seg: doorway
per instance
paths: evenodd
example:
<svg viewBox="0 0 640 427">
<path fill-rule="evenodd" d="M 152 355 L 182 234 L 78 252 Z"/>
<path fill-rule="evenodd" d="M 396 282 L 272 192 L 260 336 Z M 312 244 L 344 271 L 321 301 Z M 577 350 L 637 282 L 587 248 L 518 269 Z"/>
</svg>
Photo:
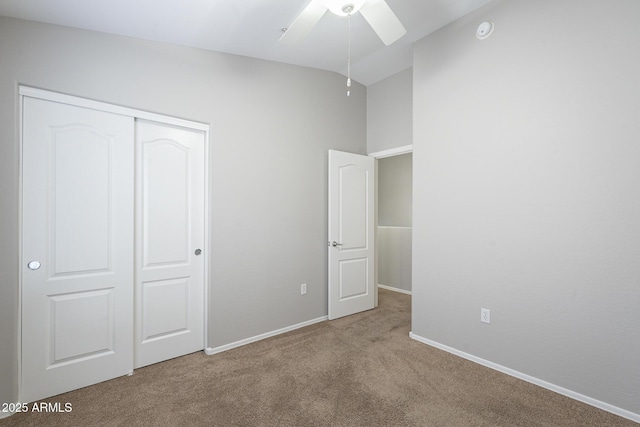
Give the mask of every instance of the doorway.
<svg viewBox="0 0 640 427">
<path fill-rule="evenodd" d="M 412 145 L 369 155 L 377 159 L 377 223 L 376 227 L 377 237 L 377 283 L 380 288 L 411 295 L 412 291 L 412 166 Z"/>
</svg>

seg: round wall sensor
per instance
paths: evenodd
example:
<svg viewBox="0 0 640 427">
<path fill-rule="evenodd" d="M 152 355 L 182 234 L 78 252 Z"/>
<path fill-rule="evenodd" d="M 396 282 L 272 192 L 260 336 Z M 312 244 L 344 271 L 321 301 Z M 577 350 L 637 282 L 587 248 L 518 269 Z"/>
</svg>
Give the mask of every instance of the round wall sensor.
<svg viewBox="0 0 640 427">
<path fill-rule="evenodd" d="M 489 21 L 483 21 L 478 27 L 476 33 L 476 37 L 481 40 L 488 38 L 492 33 L 494 29 L 494 25 L 493 22 Z"/>
</svg>

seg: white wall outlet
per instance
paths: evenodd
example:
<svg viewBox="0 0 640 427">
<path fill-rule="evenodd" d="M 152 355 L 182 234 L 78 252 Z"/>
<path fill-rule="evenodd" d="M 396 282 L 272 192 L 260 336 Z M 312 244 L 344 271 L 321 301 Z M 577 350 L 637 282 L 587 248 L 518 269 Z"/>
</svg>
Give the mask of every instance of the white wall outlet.
<svg viewBox="0 0 640 427">
<path fill-rule="evenodd" d="M 308 284 L 304 283 L 300 285 L 300 291 L 301 295 L 306 295 L 307 293 L 307 285 Z"/>
<path fill-rule="evenodd" d="M 491 323 L 490 320 L 490 309 L 481 308 L 481 322 L 489 324 Z"/>
</svg>

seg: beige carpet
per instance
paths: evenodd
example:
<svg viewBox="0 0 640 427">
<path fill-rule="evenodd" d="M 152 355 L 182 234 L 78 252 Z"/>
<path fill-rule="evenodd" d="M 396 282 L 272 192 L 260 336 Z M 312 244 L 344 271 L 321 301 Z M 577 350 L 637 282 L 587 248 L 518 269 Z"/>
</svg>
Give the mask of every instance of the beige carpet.
<svg viewBox="0 0 640 427">
<path fill-rule="evenodd" d="M 325 322 L 212 356 L 196 353 L 137 370 L 133 376 L 119 378 L 52 398 L 49 402 L 71 403 L 72 412 L 51 414 L 21 413 L 0 421 L 1 426 L 283 426 L 630 426 L 637 424 L 414 341 L 408 337 L 410 326 L 410 296 L 380 289 L 380 308 L 330 322 Z"/>
</svg>

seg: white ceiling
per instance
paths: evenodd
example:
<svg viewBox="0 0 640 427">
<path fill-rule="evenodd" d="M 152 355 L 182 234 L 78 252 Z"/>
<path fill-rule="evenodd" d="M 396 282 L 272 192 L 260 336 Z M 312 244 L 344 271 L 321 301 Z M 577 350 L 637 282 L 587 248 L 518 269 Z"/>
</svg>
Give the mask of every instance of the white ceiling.
<svg viewBox="0 0 640 427">
<path fill-rule="evenodd" d="M 310 0 L 28 0 L 0 0 L 0 15 L 13 17 L 206 49 L 332 71 L 346 75 L 347 49 L 347 23 L 346 18 L 327 13 L 302 43 L 292 46 L 278 42 L 282 28 L 289 26 Z M 412 66 L 412 43 L 441 27 L 482 6 L 492 0 L 386 0 L 407 30 L 407 34 L 391 46 L 385 46 L 359 13 L 352 17 L 352 58 L 351 77 L 366 86 Z"/>
</svg>

